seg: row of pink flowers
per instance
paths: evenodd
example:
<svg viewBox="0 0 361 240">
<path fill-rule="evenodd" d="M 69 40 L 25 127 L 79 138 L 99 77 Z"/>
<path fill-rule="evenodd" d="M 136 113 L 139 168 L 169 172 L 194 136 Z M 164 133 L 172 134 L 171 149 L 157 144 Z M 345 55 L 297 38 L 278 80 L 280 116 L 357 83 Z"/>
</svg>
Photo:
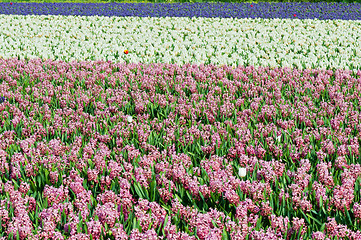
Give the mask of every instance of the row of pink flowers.
<svg viewBox="0 0 361 240">
<path fill-rule="evenodd" d="M 295 215 L 300 208 L 307 215 L 324 208 L 330 216 L 326 223 L 326 230 L 312 233 L 312 239 L 341 238 L 360 239 L 360 231 L 355 231 L 335 221 L 336 214 L 350 215 L 359 222 L 361 216 L 361 204 L 355 200 L 356 183 L 361 174 L 361 166 L 354 160 L 359 156 L 360 118 L 359 109 L 351 103 L 359 99 L 357 92 L 361 87 L 361 70 L 356 76 L 347 71 L 277 69 L 246 67 L 239 68 L 189 65 L 180 66 L 172 65 L 114 64 L 110 62 L 59 62 L 32 60 L 27 63 L 16 60 L 0 60 L 0 78 L 5 80 L 0 86 L 0 94 L 8 100 L 0 104 L 1 127 L 8 129 L 0 134 L 0 189 L 6 198 L 1 201 L 1 224 L 6 234 L 23 239 L 31 236 L 35 239 L 65 239 L 59 228 L 73 239 L 100 239 L 102 233 L 111 232 L 115 239 L 158 239 L 157 228 L 164 228 L 164 239 L 196 239 L 190 232 L 202 239 L 221 239 L 225 229 L 233 239 L 245 239 L 248 234 L 253 239 L 275 239 L 290 238 L 299 232 L 304 238 L 308 227 L 304 219 Z M 215 194 L 220 195 L 215 207 L 225 200 L 237 214 L 230 216 L 218 208 L 203 212 L 194 207 L 184 206 L 175 195 L 181 189 L 187 191 L 193 200 L 213 202 Z M 136 183 L 150 193 L 153 177 L 156 182 L 156 189 L 162 201 L 174 213 L 170 215 L 161 203 L 137 198 L 131 190 Z M 287 201 L 293 209 L 292 219 L 278 215 L 271 205 L 272 199 L 279 199 L 272 204 L 280 205 Z M 50 174 L 44 188 L 36 198 L 32 187 L 40 173 L 45 171 Z M 127 220 L 133 213 L 141 229 L 133 229 L 128 237 L 120 219 Z M 191 143 L 205 158 L 201 160 L 177 148 L 184 148 Z M 242 179 L 233 172 L 238 166 L 247 168 L 247 179 Z M 169 114 L 160 120 L 148 110 L 153 107 L 164 114 L 169 107 Z M 260 217 L 267 218 L 271 224 L 255 230 Z M 189 233 L 176 228 L 175 221 L 182 221 L 188 228 Z M 134 109 L 134 121 L 129 122 L 125 108 Z M 82 218 L 85 223 L 88 234 L 77 232 Z M 40 197 L 47 201 L 48 208 L 38 209 Z M 39 227 L 31 219 L 35 212 L 39 212 Z M 66 216 L 66 224 L 61 223 L 62 211 Z M 20 181 L 18 186 L 8 179 L 8 173 L 11 180 Z M 97 185 L 101 193 L 91 192 Z M 120 188 L 115 190 L 111 187 L 117 182 Z M 163 151 L 158 150 L 159 143 L 165 146 Z M 215 154 L 219 149 L 223 156 Z"/>
</svg>

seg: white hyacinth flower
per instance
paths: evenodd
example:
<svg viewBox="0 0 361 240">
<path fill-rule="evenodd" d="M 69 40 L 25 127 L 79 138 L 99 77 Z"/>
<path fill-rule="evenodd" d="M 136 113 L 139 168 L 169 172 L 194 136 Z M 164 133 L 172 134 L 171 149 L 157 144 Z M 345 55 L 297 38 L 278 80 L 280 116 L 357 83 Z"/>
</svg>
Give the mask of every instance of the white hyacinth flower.
<svg viewBox="0 0 361 240">
<path fill-rule="evenodd" d="M 127 121 L 130 123 L 133 121 L 132 116 L 127 116 Z"/>
<path fill-rule="evenodd" d="M 246 175 L 246 168 L 239 168 L 239 176 L 241 177 L 245 177 Z"/>
<path fill-rule="evenodd" d="M 358 29 L 358 22 L 340 20 L 332 22 L 338 26 L 329 28 L 329 22 L 314 19 L 302 20 L 298 21 L 296 27 L 293 19 L 284 19 L 281 24 L 279 19 L 236 19 L 232 18 L 213 20 L 206 18 L 181 19 L 177 18 L 150 18 L 130 17 L 120 18 L 114 21 L 115 17 L 103 17 L 63 16 L 49 17 L 30 15 L 25 16 L 6 15 L 6 22 L 2 23 L 3 32 L 15 32 L 15 35 L 5 34 L 0 42 L 0 55 L 5 59 L 15 57 L 22 59 L 27 55 L 30 59 L 39 57 L 52 59 L 54 55 L 65 61 L 74 60 L 90 60 L 91 55 L 96 60 L 103 60 L 115 50 L 123 53 L 123 49 L 128 49 L 131 54 L 127 55 L 127 61 L 150 63 L 155 61 L 170 62 L 171 58 L 178 64 L 206 62 L 209 58 L 215 64 L 244 65 L 246 59 L 249 64 L 274 67 L 285 66 L 293 66 L 309 68 L 324 68 L 329 67 L 358 70 L 361 64 L 361 51 L 354 37 Z M 124 62 L 123 58 L 108 57 L 117 62 Z M 187 30 L 189 36 L 183 41 L 183 30 Z M 327 43 L 322 45 L 318 39 L 329 39 Z M 46 34 L 39 34 L 38 29 L 46 29 Z M 265 30 L 257 33 L 249 29 L 261 29 Z M 343 37 L 337 38 L 339 31 L 343 31 Z M 37 44 L 32 44 L 34 37 L 38 38 Z M 259 41 L 268 37 L 272 36 L 272 40 Z M 159 57 L 155 60 L 155 52 L 161 53 Z M 54 18 L 57 22 L 56 26 L 51 25 Z M 274 32 L 274 25 L 281 27 Z M 92 27 L 80 27 L 90 23 Z M 67 29 L 78 29 L 78 31 L 67 31 Z M 310 25 L 313 31 L 306 30 Z M 214 30 L 215 26 L 223 31 Z M 22 24 L 30 21 L 30 25 Z M 254 45 L 255 40 L 260 44 Z M 116 41 L 118 47 L 113 46 Z M 8 45 L 12 45 L 11 52 Z M 232 50 L 237 47 L 237 51 Z M 74 56 L 70 57 L 73 52 Z"/>
<path fill-rule="evenodd" d="M 280 142 L 281 136 L 282 135 L 278 136 L 277 135 L 276 139 L 279 143 Z"/>
</svg>

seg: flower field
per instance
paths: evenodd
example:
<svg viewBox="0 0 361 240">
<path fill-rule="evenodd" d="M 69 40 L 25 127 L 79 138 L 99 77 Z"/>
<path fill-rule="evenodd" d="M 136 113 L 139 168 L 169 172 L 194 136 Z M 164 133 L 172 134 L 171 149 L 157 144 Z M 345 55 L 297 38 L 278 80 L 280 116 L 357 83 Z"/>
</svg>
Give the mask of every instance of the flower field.
<svg viewBox="0 0 361 240">
<path fill-rule="evenodd" d="M 361 4 L 256 3 L 222 4 L 120 4 L 20 3 L 0 3 L 0 240 L 17 239 L 85 240 L 198 239 L 202 240 L 241 239 L 264 240 L 315 239 L 361 239 L 361 156 L 360 152 L 361 134 L 360 94 L 361 90 Z"/>
</svg>

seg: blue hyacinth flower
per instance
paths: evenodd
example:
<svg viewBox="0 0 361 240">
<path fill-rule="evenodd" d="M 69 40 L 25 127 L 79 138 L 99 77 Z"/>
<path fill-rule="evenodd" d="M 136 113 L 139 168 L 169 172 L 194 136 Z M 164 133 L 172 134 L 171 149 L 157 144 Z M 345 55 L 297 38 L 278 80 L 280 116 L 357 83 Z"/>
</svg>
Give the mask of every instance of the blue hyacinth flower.
<svg viewBox="0 0 361 240">
<path fill-rule="evenodd" d="M 2 103 L 6 100 L 5 97 L 0 97 L 0 103 Z"/>
</svg>

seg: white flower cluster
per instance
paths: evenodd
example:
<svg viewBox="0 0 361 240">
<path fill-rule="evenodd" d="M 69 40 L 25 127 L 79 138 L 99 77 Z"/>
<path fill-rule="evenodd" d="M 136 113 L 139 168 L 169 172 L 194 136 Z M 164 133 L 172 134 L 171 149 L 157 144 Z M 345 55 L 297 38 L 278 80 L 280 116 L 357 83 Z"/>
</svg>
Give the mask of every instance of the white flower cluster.
<svg viewBox="0 0 361 240">
<path fill-rule="evenodd" d="M 310 68 L 324 68 L 361 69 L 361 48 L 358 39 L 361 34 L 361 21 L 329 20 L 309 19 L 305 20 L 293 19 L 264 19 L 204 18 L 160 18 L 84 16 L 0 15 L 0 57 L 7 58 L 19 57 L 20 59 L 29 58 L 34 58 L 70 60 L 110 60 L 116 62 L 141 62 L 146 63 L 155 62 L 184 64 L 185 63 L 211 63 L 219 65 L 227 64 L 232 66 L 248 64 L 258 66 Z M 129 51 L 128 55 L 123 54 L 125 49 Z"/>
<path fill-rule="evenodd" d="M 246 176 L 246 172 L 247 172 L 246 168 L 239 168 L 239 176 L 241 177 L 245 177 Z"/>
</svg>

